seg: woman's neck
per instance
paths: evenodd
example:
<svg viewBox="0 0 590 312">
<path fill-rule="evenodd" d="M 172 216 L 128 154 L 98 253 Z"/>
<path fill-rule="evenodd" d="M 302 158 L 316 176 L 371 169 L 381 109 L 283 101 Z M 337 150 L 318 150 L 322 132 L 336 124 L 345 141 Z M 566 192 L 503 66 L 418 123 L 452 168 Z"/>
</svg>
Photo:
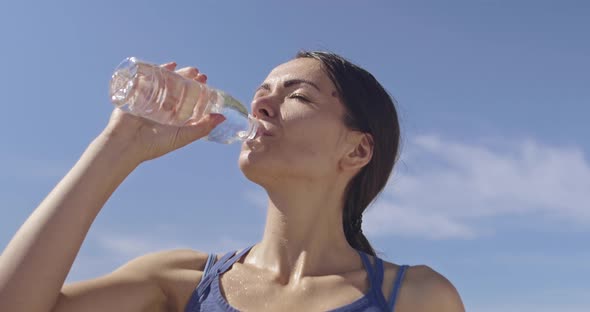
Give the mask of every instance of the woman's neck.
<svg viewBox="0 0 590 312">
<path fill-rule="evenodd" d="M 307 276 L 316 276 L 341 273 L 349 271 L 359 265 L 357 253 L 347 242 L 342 225 L 343 186 L 323 183 L 316 185 L 307 183 L 298 185 L 291 185 L 287 188 L 268 190 L 269 200 L 265 229 L 262 240 L 253 249 L 249 254 L 247 261 L 270 270 L 276 273 L 278 282 L 285 284 L 296 282 Z"/>
</svg>

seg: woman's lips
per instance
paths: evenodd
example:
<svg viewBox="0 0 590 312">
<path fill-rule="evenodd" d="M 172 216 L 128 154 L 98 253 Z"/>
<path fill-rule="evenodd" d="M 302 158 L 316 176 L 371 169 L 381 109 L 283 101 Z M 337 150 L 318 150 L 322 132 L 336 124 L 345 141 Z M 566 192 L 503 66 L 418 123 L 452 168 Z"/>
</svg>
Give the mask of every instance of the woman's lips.
<svg viewBox="0 0 590 312">
<path fill-rule="evenodd" d="M 267 130 L 262 127 L 261 127 L 259 128 L 258 128 L 257 132 L 254 138 L 246 141 L 247 145 L 252 147 L 254 143 L 254 145 L 259 144 L 267 139 L 274 137 L 274 136 L 273 132 Z"/>
<path fill-rule="evenodd" d="M 256 137 L 263 136 L 274 136 L 274 134 L 270 131 L 264 128 L 264 126 L 262 126 L 258 129 Z"/>
</svg>

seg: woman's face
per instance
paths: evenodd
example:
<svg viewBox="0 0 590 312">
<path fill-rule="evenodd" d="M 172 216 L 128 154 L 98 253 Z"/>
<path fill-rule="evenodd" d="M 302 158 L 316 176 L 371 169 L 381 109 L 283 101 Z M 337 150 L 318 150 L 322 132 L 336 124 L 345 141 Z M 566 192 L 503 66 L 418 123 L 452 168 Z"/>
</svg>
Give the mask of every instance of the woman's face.
<svg viewBox="0 0 590 312">
<path fill-rule="evenodd" d="M 249 179 L 264 186 L 269 183 L 290 179 L 309 181 L 321 180 L 332 177 L 339 171 L 338 162 L 349 146 L 346 139 L 349 131 L 342 122 L 345 110 L 339 99 L 335 86 L 322 68 L 319 61 L 311 58 L 300 58 L 285 63 L 272 70 L 268 76 L 256 91 L 252 104 L 253 115 L 261 121 L 266 133 L 253 140 L 243 143 L 239 160 L 240 168 Z"/>
</svg>

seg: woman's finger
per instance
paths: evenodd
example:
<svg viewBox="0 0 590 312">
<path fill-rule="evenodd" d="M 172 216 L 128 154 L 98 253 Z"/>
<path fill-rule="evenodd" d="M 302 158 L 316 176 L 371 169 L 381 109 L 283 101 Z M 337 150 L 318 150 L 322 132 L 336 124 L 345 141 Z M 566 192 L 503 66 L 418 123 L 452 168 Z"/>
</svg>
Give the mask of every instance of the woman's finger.
<svg viewBox="0 0 590 312">
<path fill-rule="evenodd" d="M 194 79 L 199 82 L 205 84 L 207 80 L 207 76 L 205 74 L 201 73 L 199 73 Z"/>
<path fill-rule="evenodd" d="M 176 148 L 184 146 L 196 140 L 204 137 L 208 135 L 214 128 L 225 120 L 224 116 L 220 114 L 209 114 L 204 116 L 198 120 L 193 119 L 188 121 L 186 125 L 180 128 L 177 134 L 175 143 L 177 144 Z"/>
<path fill-rule="evenodd" d="M 187 78 L 192 79 L 196 78 L 199 74 L 199 72 L 197 68 L 193 67 L 185 67 L 176 71 L 176 73 L 180 74 L 182 76 Z"/>
<path fill-rule="evenodd" d="M 170 63 L 166 63 L 159 66 L 163 68 L 164 68 L 171 71 L 174 71 L 177 65 L 176 62 L 168 62 Z"/>
</svg>

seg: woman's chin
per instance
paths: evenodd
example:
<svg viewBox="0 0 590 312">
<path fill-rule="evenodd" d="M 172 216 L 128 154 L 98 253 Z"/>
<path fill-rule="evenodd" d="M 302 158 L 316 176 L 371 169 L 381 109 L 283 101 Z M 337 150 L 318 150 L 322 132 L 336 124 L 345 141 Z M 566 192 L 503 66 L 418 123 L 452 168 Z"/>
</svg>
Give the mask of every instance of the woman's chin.
<svg viewBox="0 0 590 312">
<path fill-rule="evenodd" d="M 251 181 L 257 184 L 262 185 L 272 174 L 269 167 L 264 165 L 262 162 L 252 159 L 252 157 L 244 156 L 246 157 L 240 157 L 239 164 L 240 169 L 246 178 Z"/>
<path fill-rule="evenodd" d="M 249 149 L 242 149 L 239 156 L 239 166 L 242 171 L 259 171 L 263 169 L 264 158 L 263 154 L 257 152 Z"/>
</svg>

